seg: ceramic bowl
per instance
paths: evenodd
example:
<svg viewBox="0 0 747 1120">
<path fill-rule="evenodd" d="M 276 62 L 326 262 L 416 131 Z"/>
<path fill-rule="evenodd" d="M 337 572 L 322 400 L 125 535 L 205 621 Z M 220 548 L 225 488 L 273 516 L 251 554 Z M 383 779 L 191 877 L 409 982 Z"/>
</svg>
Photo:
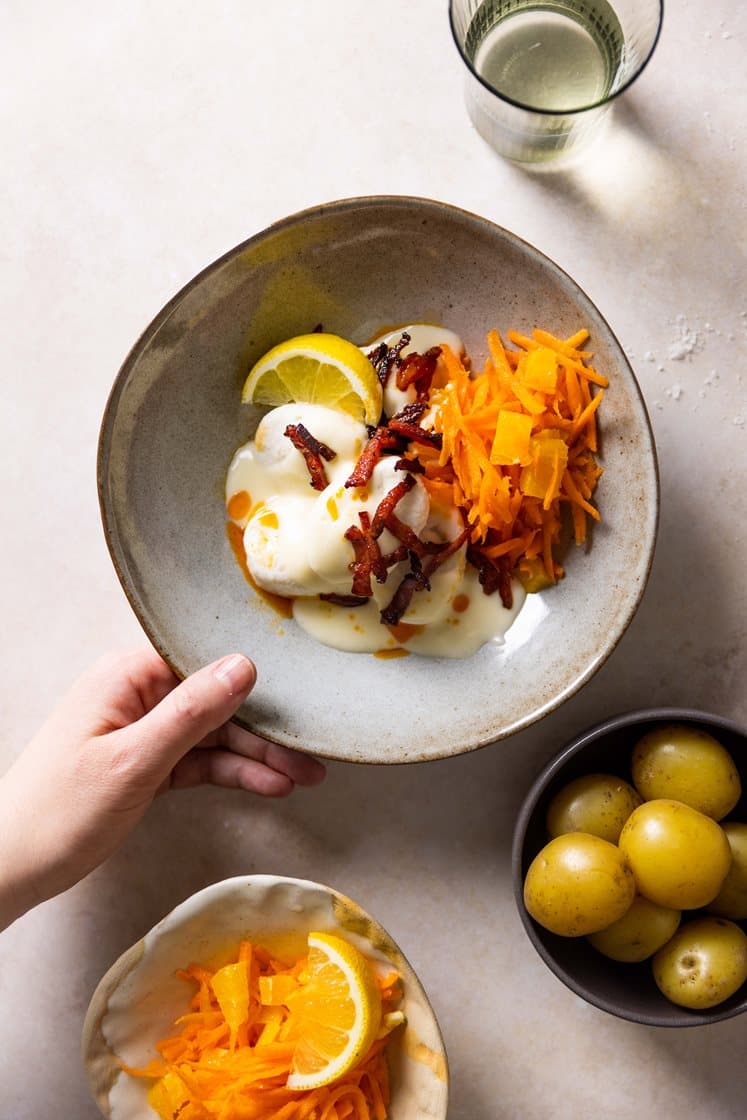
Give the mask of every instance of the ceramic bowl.
<svg viewBox="0 0 747 1120">
<path fill-rule="evenodd" d="M 747 732 L 728 719 L 689 709 L 661 708 L 637 711 L 615 717 L 579 736 L 562 750 L 539 774 L 523 803 L 514 832 L 512 860 L 515 900 L 528 937 L 549 968 L 576 994 L 597 1007 L 625 1019 L 654 1026 L 671 1027 L 698 1026 L 729 1018 L 747 1010 L 747 984 L 719 1006 L 703 1011 L 689 1011 L 668 1001 L 659 991 L 652 977 L 650 960 L 635 964 L 616 963 L 595 951 L 584 938 L 562 938 L 541 927 L 529 915 L 523 902 L 523 882 L 530 863 L 548 840 L 545 823 L 548 806 L 556 792 L 575 778 L 595 772 L 613 773 L 631 782 L 631 758 L 634 745 L 646 732 L 663 723 L 687 724 L 708 732 L 730 752 L 739 771 L 743 789 L 741 800 L 725 820 L 747 821 Z M 739 923 L 747 933 L 747 921 Z"/>
<path fill-rule="evenodd" d="M 325 756 L 361 762 L 409 762 L 454 755 L 505 737 L 539 719 L 576 691 L 608 657 L 631 620 L 644 589 L 652 557 L 658 514 L 658 484 L 654 442 L 641 394 L 625 355 L 603 317 L 572 279 L 533 247 L 484 219 L 437 202 L 395 196 L 341 201 L 292 216 L 236 247 L 197 276 L 160 312 L 130 352 L 116 380 L 103 420 L 98 469 L 100 502 L 108 545 L 125 592 L 153 644 L 180 676 L 235 648 L 249 653 L 258 665 L 259 683 L 238 714 L 238 721 L 268 739 Z M 224 482 L 234 450 L 252 434 L 260 415 L 239 402 L 248 367 L 273 344 L 323 324 L 324 329 L 363 343 L 391 323 L 436 322 L 457 330 L 477 365 L 484 361 L 488 328 L 528 330 L 539 324 L 565 337 L 585 325 L 590 331 L 596 366 L 611 378 L 603 409 L 602 477 L 597 495 L 603 518 L 588 550 L 572 549 L 564 559 L 567 575 L 556 588 L 530 597 L 502 645 L 492 642 L 466 660 L 411 657 L 389 660 L 340 652 L 317 643 L 253 592 L 234 559 L 225 533 Z"/>
<path fill-rule="evenodd" d="M 149 1082 L 123 1074 L 119 1061 L 138 1067 L 157 1056 L 154 1043 L 168 1032 L 186 1004 L 185 985 L 173 973 L 193 961 L 216 967 L 227 961 L 241 939 L 246 936 L 281 954 L 300 955 L 305 951 L 307 934 L 312 931 L 339 933 L 388 970 L 392 965 L 402 974 L 406 1023 L 393 1037 L 387 1049 L 391 1080 L 390 1120 L 444 1120 L 447 1111 L 448 1075 L 446 1054 L 436 1018 L 417 976 L 389 934 L 357 904 L 328 887 L 309 881 L 265 875 L 230 878 L 204 889 L 182 903 L 116 961 L 97 986 L 88 1009 L 83 1030 L 83 1055 L 90 1088 L 102 1114 L 112 1120 L 148 1120 L 153 1114 L 145 1100 Z"/>
</svg>

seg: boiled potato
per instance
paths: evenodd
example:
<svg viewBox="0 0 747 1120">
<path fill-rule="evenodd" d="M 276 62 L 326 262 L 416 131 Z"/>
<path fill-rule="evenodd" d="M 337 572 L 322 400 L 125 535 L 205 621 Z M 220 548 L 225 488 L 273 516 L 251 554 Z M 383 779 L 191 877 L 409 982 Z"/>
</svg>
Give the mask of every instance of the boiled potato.
<svg viewBox="0 0 747 1120">
<path fill-rule="evenodd" d="M 634 748 L 632 763 L 633 782 L 644 800 L 667 799 L 679 801 L 716 820 L 720 820 L 734 808 L 741 794 L 740 777 L 733 760 L 724 747 L 714 738 L 704 731 L 686 725 L 662 725 L 644 735 Z"/>
<path fill-rule="evenodd" d="M 596 836 L 576 832 L 565 834 L 550 841 L 537 855 L 530 866 L 524 882 L 524 900 L 528 913 L 541 925 L 557 934 L 574 937 L 595 932 L 608 926 L 619 919 L 631 905 L 636 891 L 633 876 L 617 846 Z"/>
<path fill-rule="evenodd" d="M 727 822 L 721 826 L 728 840 L 732 854 L 732 864 L 717 897 L 709 904 L 708 909 L 719 916 L 735 920 L 747 920 L 747 823 Z"/>
<path fill-rule="evenodd" d="M 621 778 L 606 774 L 591 774 L 576 779 L 564 787 L 553 797 L 547 812 L 547 829 L 551 837 L 575 831 L 596 835 L 612 843 L 617 843 L 622 827 L 631 813 L 642 801 L 635 789 Z"/>
<path fill-rule="evenodd" d="M 680 923 L 680 911 L 659 906 L 638 894 L 626 913 L 616 922 L 605 929 L 589 936 L 588 940 L 597 951 L 616 961 L 630 963 L 643 961 L 651 956 L 673 936 Z"/>
<path fill-rule="evenodd" d="M 647 802 L 635 809 L 622 829 L 619 841 L 620 850 L 633 872 L 638 892 L 659 905 L 672 909 L 693 909 L 705 906 L 714 899 L 720 890 L 731 864 L 731 850 L 725 833 L 715 821 L 681 802 L 667 799 L 658 799 Z"/>
<path fill-rule="evenodd" d="M 676 1004 L 692 1009 L 705 1009 L 718 1005 L 738 990 L 747 978 L 747 935 L 735 924 L 723 918 L 698 918 L 682 926 L 675 936 L 654 956 L 653 971 L 655 982 L 664 995 Z"/>
</svg>

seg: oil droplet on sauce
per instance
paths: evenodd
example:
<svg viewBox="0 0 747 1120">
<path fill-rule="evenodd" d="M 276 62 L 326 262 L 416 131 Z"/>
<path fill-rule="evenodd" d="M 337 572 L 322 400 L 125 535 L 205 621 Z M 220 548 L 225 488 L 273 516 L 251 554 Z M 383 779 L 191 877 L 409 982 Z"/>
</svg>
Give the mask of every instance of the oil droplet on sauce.
<svg viewBox="0 0 747 1120">
<path fill-rule="evenodd" d="M 400 647 L 395 648 L 387 649 L 382 649 L 374 652 L 374 656 L 381 659 L 395 659 L 409 656 L 411 652 Z"/>
<path fill-rule="evenodd" d="M 423 632 L 425 628 L 422 624 L 400 623 L 386 626 L 388 630 L 398 642 L 404 643 L 414 636 Z"/>
<path fill-rule="evenodd" d="M 241 490 L 232 495 L 227 504 L 227 510 L 229 517 L 236 521 L 242 521 L 247 517 L 251 509 L 251 497 L 247 490 Z"/>
<path fill-rule="evenodd" d="M 229 520 L 226 525 L 227 536 L 235 558 L 246 580 L 259 596 L 274 610 L 284 618 L 292 618 L 293 599 L 276 595 L 266 591 L 257 585 L 252 577 L 247 564 L 243 541 L 243 531 L 240 526 Z"/>
<path fill-rule="evenodd" d="M 456 595 L 452 602 L 452 607 L 456 612 L 461 613 L 465 611 L 469 606 L 470 600 L 468 595 L 459 593 L 461 594 Z"/>
</svg>

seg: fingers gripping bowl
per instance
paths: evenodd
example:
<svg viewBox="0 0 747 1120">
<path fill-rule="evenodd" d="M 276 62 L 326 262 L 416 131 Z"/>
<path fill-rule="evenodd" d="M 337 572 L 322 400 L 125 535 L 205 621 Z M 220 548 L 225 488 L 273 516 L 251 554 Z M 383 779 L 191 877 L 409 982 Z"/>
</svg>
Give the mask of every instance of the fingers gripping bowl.
<svg viewBox="0 0 747 1120">
<path fill-rule="evenodd" d="M 109 547 L 125 591 L 153 643 L 181 676 L 230 648 L 245 649 L 258 663 L 260 684 L 238 714 L 239 721 L 269 739 L 332 757 L 371 762 L 404 762 L 454 755 L 503 737 L 540 718 L 579 688 L 609 655 L 630 621 L 644 589 L 654 545 L 659 501 L 655 451 L 641 395 L 624 355 L 603 318 L 572 280 L 540 253 L 497 226 L 442 204 L 407 198 L 369 198 L 336 203 L 291 217 L 236 248 L 199 275 L 160 313 L 135 346 L 118 376 L 104 417 L 99 458 L 100 501 Z M 252 436 L 265 409 L 239 403 L 248 370 L 272 346 L 323 324 L 324 330 L 362 344 L 398 323 L 434 322 L 456 331 L 476 364 L 485 358 L 485 330 L 497 324 L 527 331 L 541 323 L 563 338 L 588 327 L 596 367 L 608 375 L 600 456 L 599 503 L 603 518 L 586 550 L 566 550 L 566 578 L 547 592 L 530 596 L 503 643 L 489 641 L 476 655 L 459 660 L 415 656 L 389 661 L 324 647 L 279 615 L 245 583 L 225 534 L 224 484 L 233 451 Z"/>
<path fill-rule="evenodd" d="M 236 946 L 245 938 L 290 961 L 304 953 L 309 933 L 340 938 L 364 954 L 378 971 L 396 971 L 401 978 L 403 1024 L 394 1030 L 385 1049 L 391 1095 L 388 1113 L 391 1120 L 444 1120 L 447 1111 L 448 1077 L 446 1057 L 438 1025 L 427 998 L 413 970 L 387 932 L 358 905 L 328 887 L 308 881 L 265 875 L 232 878 L 208 887 L 186 900 L 119 958 L 99 983 L 90 1003 L 83 1030 L 83 1055 L 91 1091 L 103 1115 L 114 1120 L 144 1120 L 155 1115 L 147 1100 L 150 1081 L 125 1073 L 121 1066 L 143 1067 L 157 1057 L 156 1043 L 173 1032 L 175 1020 L 187 1011 L 187 984 L 174 973 L 191 965 L 218 967 L 235 958 Z"/>
</svg>

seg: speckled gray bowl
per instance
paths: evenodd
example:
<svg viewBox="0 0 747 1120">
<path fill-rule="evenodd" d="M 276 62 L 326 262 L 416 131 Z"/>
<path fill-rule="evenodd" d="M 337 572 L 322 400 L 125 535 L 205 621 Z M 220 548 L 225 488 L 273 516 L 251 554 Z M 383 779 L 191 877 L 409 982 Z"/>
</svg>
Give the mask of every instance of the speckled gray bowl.
<svg viewBox="0 0 747 1120">
<path fill-rule="evenodd" d="M 155 1042 L 168 1034 L 177 1016 L 184 1013 L 189 994 L 183 981 L 174 975 L 175 970 L 194 962 L 216 967 L 227 961 L 245 936 L 292 960 L 305 951 L 308 932 L 317 931 L 341 934 L 387 972 L 394 966 L 402 977 L 405 1024 L 393 1035 L 387 1049 L 391 1083 L 391 1120 L 445 1120 L 448 1100 L 448 1066 L 438 1023 L 418 977 L 389 934 L 356 903 L 320 883 L 269 875 L 240 876 L 211 885 L 184 901 L 114 963 L 97 987 L 89 1006 L 83 1029 L 83 1059 L 91 1091 L 103 1115 L 111 1120 L 146 1120 L 154 1116 L 145 1096 L 150 1082 L 124 1075 L 119 1062 L 138 1067 L 157 1057 Z"/>
<path fill-rule="evenodd" d="M 658 483 L 654 442 L 640 391 L 623 351 L 596 307 L 562 270 L 527 243 L 482 218 L 433 201 L 376 196 L 337 202 L 292 216 L 238 246 L 198 275 L 162 310 L 135 345 L 117 377 L 103 420 L 99 457 L 99 493 L 107 541 L 124 590 L 152 642 L 180 676 L 235 648 L 249 653 L 258 665 L 259 683 L 238 714 L 239 721 L 269 739 L 333 758 L 382 763 L 424 760 L 457 754 L 512 734 L 548 713 L 575 692 L 609 656 L 629 623 L 643 594 L 654 546 L 658 514 Z M 318 644 L 252 592 L 233 558 L 225 532 L 223 489 L 226 470 L 236 447 L 248 438 L 259 417 L 239 401 L 248 366 L 273 344 L 322 323 L 325 329 L 364 343 L 385 325 L 415 321 L 437 322 L 457 330 L 477 364 L 485 358 L 485 334 L 493 326 L 529 331 L 538 324 L 563 336 L 588 327 L 597 367 L 611 377 L 601 417 L 603 475 L 597 495 L 603 518 L 587 551 L 573 549 L 565 559 L 566 577 L 556 588 L 530 597 L 502 647 L 492 642 L 470 659 L 380 658 L 343 653 Z"/>
</svg>

